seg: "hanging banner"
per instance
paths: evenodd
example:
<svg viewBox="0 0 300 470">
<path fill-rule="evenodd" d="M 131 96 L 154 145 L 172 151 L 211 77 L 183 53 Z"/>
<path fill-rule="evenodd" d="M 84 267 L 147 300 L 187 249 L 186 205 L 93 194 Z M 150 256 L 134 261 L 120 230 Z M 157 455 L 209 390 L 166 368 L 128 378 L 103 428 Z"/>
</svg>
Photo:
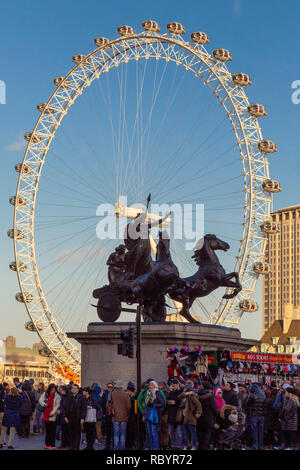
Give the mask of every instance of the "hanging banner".
<svg viewBox="0 0 300 470">
<path fill-rule="evenodd" d="M 216 351 L 215 353 L 204 353 L 207 357 L 207 361 L 208 365 L 214 365 L 214 366 L 218 365 L 217 355 Z"/>
<path fill-rule="evenodd" d="M 298 363 L 297 355 L 275 354 L 260 353 L 248 352 L 239 352 L 231 351 L 231 360 L 234 361 L 258 362 L 268 363 L 289 364 L 293 364 Z"/>
</svg>

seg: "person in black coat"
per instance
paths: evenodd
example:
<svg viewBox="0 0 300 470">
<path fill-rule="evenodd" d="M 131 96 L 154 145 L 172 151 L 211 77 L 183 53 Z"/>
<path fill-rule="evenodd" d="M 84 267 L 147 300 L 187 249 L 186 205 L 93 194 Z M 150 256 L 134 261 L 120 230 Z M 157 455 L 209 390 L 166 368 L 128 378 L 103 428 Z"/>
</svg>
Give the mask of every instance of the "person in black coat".
<svg viewBox="0 0 300 470">
<path fill-rule="evenodd" d="M 114 384 L 112 381 L 107 383 L 106 388 L 102 396 L 102 402 L 103 420 L 105 436 L 106 443 L 105 448 L 105 450 L 111 450 L 113 438 L 113 427 L 112 420 L 111 407 L 109 406 L 111 401 L 111 396 L 114 389 Z"/>
<path fill-rule="evenodd" d="M 100 410 L 101 406 L 97 399 L 92 395 L 93 391 L 88 387 L 83 388 L 83 395 L 86 400 L 86 405 L 87 411 L 84 424 L 84 431 L 86 434 L 87 447 L 83 450 L 94 450 L 94 444 L 96 437 L 96 428 L 97 414 Z"/>
<path fill-rule="evenodd" d="M 266 398 L 264 404 L 265 411 L 264 420 L 264 443 L 267 448 L 271 449 L 276 446 L 277 442 L 276 441 L 276 433 L 280 430 L 279 421 L 279 409 L 273 406 L 275 402 L 278 392 L 277 388 L 271 388 L 271 390 L 266 392 Z"/>
<path fill-rule="evenodd" d="M 178 448 L 182 445 L 183 433 L 183 424 L 178 422 L 176 420 L 180 402 L 182 401 L 177 398 L 182 392 L 180 389 L 179 381 L 176 379 L 172 379 L 170 386 L 170 390 L 166 396 L 167 403 L 168 423 L 169 432 L 170 440 L 170 447 L 174 449 L 174 448 Z"/>
<path fill-rule="evenodd" d="M 22 404 L 22 400 L 19 393 L 18 389 L 14 387 L 11 391 L 4 396 L 4 413 L 2 423 L 1 435 L 0 440 L 0 448 L 2 448 L 6 438 L 8 427 L 9 429 L 9 435 L 8 448 L 13 450 L 13 442 L 15 431 L 18 427 L 20 423 L 20 409 Z"/>
<path fill-rule="evenodd" d="M 239 406 L 239 400 L 238 393 L 233 390 L 234 389 L 234 385 L 232 382 L 228 382 L 227 384 L 226 382 L 223 392 L 223 398 L 225 401 L 227 405 L 229 405 L 237 407 Z"/>
<path fill-rule="evenodd" d="M 202 415 L 198 418 L 196 427 L 198 442 L 198 450 L 208 450 L 211 441 L 213 429 L 216 422 L 217 413 L 217 406 L 213 395 L 210 389 L 206 388 L 198 390 L 198 395 L 200 402 L 202 406 Z"/>
<path fill-rule="evenodd" d="M 73 384 L 71 389 L 71 393 L 67 397 L 65 404 L 65 422 L 69 424 L 70 436 L 70 446 L 71 450 L 79 450 L 81 437 L 81 428 L 84 423 L 86 415 L 87 406 L 85 397 L 81 394 L 79 394 L 79 387 L 77 384 Z"/>
<path fill-rule="evenodd" d="M 250 423 L 252 439 L 252 450 L 263 450 L 264 423 L 265 409 L 265 401 L 266 397 L 264 393 L 261 389 L 260 384 L 256 383 L 252 383 L 249 390 L 250 393 L 249 396 L 245 402 L 245 410 L 247 415 L 250 419 Z"/>
<path fill-rule="evenodd" d="M 3 385 L 1 383 L 0 386 L 0 432 L 1 430 L 1 426 L 2 420 L 4 409 L 4 399 L 5 393 L 6 393 Z"/>
<path fill-rule="evenodd" d="M 69 448 L 70 444 L 70 436 L 69 425 L 65 420 L 66 414 L 66 401 L 68 397 L 68 387 L 66 386 L 60 386 L 59 391 L 61 398 L 58 414 L 57 422 L 61 429 L 61 443 L 60 447 L 61 449 L 65 449 Z"/>
<path fill-rule="evenodd" d="M 129 380 L 127 387 L 127 392 L 130 398 L 130 413 L 128 419 L 126 430 L 126 450 L 132 450 L 137 448 L 137 435 L 138 427 L 137 414 L 135 411 L 136 392 L 135 385 Z"/>
<path fill-rule="evenodd" d="M 29 381 L 25 381 L 22 385 L 21 390 L 22 390 L 21 394 L 22 404 L 20 410 L 20 425 L 18 429 L 18 433 L 20 438 L 24 437 L 29 439 L 30 431 L 30 420 L 32 416 L 36 406 L 37 402 L 35 395 L 31 390 L 31 385 Z"/>
</svg>

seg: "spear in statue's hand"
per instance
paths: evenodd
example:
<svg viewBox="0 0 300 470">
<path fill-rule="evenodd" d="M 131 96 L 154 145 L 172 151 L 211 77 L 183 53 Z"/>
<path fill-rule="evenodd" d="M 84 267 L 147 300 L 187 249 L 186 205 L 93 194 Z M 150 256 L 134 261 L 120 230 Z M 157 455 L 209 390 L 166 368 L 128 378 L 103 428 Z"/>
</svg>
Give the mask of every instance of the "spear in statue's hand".
<svg viewBox="0 0 300 470">
<path fill-rule="evenodd" d="M 150 192 L 147 198 L 147 210 L 148 210 L 151 199 L 151 194 Z"/>
</svg>

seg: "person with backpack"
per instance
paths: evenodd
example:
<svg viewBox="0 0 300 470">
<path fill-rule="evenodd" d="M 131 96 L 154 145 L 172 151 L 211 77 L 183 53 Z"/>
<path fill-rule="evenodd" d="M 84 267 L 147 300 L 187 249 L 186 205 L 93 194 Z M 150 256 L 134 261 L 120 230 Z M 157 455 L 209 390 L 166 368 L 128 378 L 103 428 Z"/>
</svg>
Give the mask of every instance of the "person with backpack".
<svg viewBox="0 0 300 470">
<path fill-rule="evenodd" d="M 264 426 L 265 404 L 266 395 L 261 389 L 259 383 L 252 383 L 249 390 L 250 394 L 245 403 L 245 410 L 250 419 L 250 423 L 252 439 L 252 450 L 264 450 L 263 442 L 264 434 Z"/>
<path fill-rule="evenodd" d="M 35 433 L 39 433 L 44 432 L 44 423 L 41 418 L 42 417 L 42 413 L 41 409 L 37 404 L 34 422 L 34 431 Z M 38 384 L 37 393 L 37 402 L 39 402 L 39 400 L 42 395 L 45 391 L 45 386 L 42 382 Z"/>
<path fill-rule="evenodd" d="M 191 450 L 197 450 L 197 444 L 198 446 L 196 428 L 197 419 L 201 417 L 202 411 L 202 406 L 199 400 L 197 395 L 194 391 L 194 386 L 192 382 L 187 382 L 182 393 L 178 397 L 179 400 L 184 402 L 184 408 L 182 409 L 183 417 L 184 441 L 184 445 L 183 450 L 187 450 L 189 440 L 191 440 L 192 445 Z"/>
<path fill-rule="evenodd" d="M 102 439 L 102 436 L 101 427 L 103 419 L 103 415 L 102 400 L 103 392 L 101 388 L 98 384 L 93 384 L 93 386 L 91 390 L 93 398 L 94 397 L 95 398 L 99 405 L 99 409 L 97 409 L 96 434 L 98 443 L 100 443 Z"/>
<path fill-rule="evenodd" d="M 35 395 L 31 390 L 31 386 L 29 382 L 25 381 L 21 387 L 22 392 L 21 392 L 20 396 L 22 400 L 22 404 L 20 410 L 20 424 L 18 433 L 20 438 L 30 438 L 30 421 L 35 409 L 36 403 Z"/>
</svg>

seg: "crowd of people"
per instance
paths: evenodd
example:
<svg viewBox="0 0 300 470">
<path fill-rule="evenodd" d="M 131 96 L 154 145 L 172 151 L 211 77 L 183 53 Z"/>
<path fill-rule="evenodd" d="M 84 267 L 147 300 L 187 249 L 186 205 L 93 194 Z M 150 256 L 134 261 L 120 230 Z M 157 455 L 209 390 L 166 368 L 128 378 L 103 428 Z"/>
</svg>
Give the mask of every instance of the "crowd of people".
<svg viewBox="0 0 300 470">
<path fill-rule="evenodd" d="M 19 438 L 30 439 L 31 435 L 44 434 L 44 449 L 54 449 L 59 441 L 59 449 L 80 450 L 93 450 L 96 442 L 100 444 L 102 449 L 111 450 L 133 450 L 138 448 L 138 420 L 140 423 L 142 448 L 152 450 L 193 450 L 244 449 L 263 450 L 282 449 L 286 450 L 300 449 L 300 384 L 284 383 L 279 387 L 274 380 L 270 385 L 225 382 L 219 387 L 205 379 L 196 390 L 192 380 L 171 379 L 166 383 L 158 383 L 150 377 L 142 386 L 139 395 L 133 382 L 110 381 L 103 390 L 97 383 L 83 389 L 74 383 L 58 386 L 51 384 L 46 388 L 42 382 L 35 386 L 33 378 L 22 383 L 16 377 L 11 387 L 6 383 L 0 384 L 0 448 L 14 449 L 15 432 Z"/>
</svg>

